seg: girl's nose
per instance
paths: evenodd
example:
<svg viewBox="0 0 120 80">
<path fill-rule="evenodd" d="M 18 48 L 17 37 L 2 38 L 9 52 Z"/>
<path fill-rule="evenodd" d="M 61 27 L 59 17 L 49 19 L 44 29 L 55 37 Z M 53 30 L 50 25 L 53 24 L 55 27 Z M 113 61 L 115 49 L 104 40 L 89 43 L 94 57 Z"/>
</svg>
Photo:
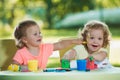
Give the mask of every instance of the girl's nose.
<svg viewBox="0 0 120 80">
<path fill-rule="evenodd" d="M 94 43 L 98 43 L 98 39 L 94 39 Z"/>
</svg>

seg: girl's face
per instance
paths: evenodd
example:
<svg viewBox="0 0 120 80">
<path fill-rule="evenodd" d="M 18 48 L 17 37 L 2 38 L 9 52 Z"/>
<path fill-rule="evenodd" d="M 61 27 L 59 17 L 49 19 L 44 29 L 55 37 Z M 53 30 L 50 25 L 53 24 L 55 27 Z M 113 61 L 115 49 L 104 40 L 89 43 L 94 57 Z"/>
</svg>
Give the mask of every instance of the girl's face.
<svg viewBox="0 0 120 80">
<path fill-rule="evenodd" d="M 42 40 L 42 35 L 38 26 L 36 25 L 34 26 L 29 27 L 26 31 L 26 36 L 24 37 L 24 41 L 29 48 L 29 46 L 38 47 L 39 46 Z"/>
<path fill-rule="evenodd" d="M 87 37 L 87 42 L 88 52 L 91 53 L 92 53 L 99 50 L 102 46 L 103 44 L 103 31 L 100 29 L 94 29 L 90 31 Z"/>
</svg>

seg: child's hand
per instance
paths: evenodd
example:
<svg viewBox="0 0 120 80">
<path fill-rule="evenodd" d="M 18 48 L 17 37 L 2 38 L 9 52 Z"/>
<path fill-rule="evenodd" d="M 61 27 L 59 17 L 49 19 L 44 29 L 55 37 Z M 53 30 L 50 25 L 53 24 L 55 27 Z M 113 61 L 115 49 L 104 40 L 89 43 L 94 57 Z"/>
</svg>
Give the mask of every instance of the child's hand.
<svg viewBox="0 0 120 80">
<path fill-rule="evenodd" d="M 85 41 L 82 42 L 83 46 L 84 45 L 88 43 Z"/>
<path fill-rule="evenodd" d="M 76 54 L 75 50 L 74 49 L 70 49 L 72 50 L 67 51 L 62 58 L 63 59 L 65 59 L 70 60 L 75 58 Z"/>
<path fill-rule="evenodd" d="M 21 68 L 21 72 L 31 72 L 28 70 L 28 66 L 26 66 L 22 65 Z"/>
</svg>

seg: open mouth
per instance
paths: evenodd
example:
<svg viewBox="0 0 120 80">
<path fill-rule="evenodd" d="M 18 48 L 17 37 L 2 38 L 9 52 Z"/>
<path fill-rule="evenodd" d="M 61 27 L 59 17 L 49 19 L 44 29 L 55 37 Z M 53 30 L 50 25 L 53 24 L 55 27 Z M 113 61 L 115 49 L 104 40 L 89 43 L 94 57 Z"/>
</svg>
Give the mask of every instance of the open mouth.
<svg viewBox="0 0 120 80">
<path fill-rule="evenodd" d="M 94 47 L 98 47 L 98 45 L 91 45 Z"/>
<path fill-rule="evenodd" d="M 38 39 L 37 42 L 40 42 L 41 40 L 42 39 Z"/>
</svg>

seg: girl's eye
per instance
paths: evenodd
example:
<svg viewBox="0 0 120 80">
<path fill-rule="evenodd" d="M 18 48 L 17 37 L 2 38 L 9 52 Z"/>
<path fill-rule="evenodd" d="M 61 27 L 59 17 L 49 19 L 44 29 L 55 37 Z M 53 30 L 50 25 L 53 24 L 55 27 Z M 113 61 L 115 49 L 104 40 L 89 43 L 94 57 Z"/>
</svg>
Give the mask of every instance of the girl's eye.
<svg viewBox="0 0 120 80">
<path fill-rule="evenodd" d="M 90 39 L 94 39 L 94 37 L 90 37 Z"/>
<path fill-rule="evenodd" d="M 34 33 L 34 36 L 40 35 L 41 36 L 42 35 L 40 31 L 39 33 Z"/>
<path fill-rule="evenodd" d="M 100 40 L 102 40 L 102 38 L 97 38 Z"/>
<path fill-rule="evenodd" d="M 37 34 L 38 33 L 33 34 L 36 36 Z"/>
</svg>

